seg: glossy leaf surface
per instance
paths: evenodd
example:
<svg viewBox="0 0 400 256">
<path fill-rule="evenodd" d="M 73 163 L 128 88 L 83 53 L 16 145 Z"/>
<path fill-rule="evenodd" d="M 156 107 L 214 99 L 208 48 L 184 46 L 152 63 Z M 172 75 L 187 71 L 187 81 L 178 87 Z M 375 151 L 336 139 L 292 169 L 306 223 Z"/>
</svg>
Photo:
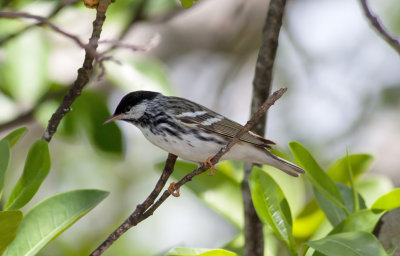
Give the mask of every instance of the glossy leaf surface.
<svg viewBox="0 0 400 256">
<path fill-rule="evenodd" d="M 310 181 L 315 188 L 332 202 L 336 205 L 341 208 L 345 208 L 343 199 L 334 183 L 318 164 L 313 157 L 306 148 L 299 143 L 295 142 L 291 142 L 289 145 L 292 152 L 300 166 L 307 170 L 305 175 Z"/>
<path fill-rule="evenodd" d="M 254 167 L 249 180 L 250 189 L 254 206 L 259 217 L 263 224 L 269 226 L 277 237 L 284 242 L 285 242 L 293 253 L 295 250 L 295 244 L 292 232 L 292 222 L 290 209 L 286 199 L 279 186 L 268 174 L 258 167 Z"/>
<path fill-rule="evenodd" d="M 9 198 L 5 206 L 5 210 L 14 210 L 19 209 L 29 202 L 35 194 L 39 188 L 49 171 L 51 166 L 50 159 L 48 144 L 45 140 L 39 140 L 34 143 L 30 149 L 27 157 L 22 175 L 13 189 Z"/>
<path fill-rule="evenodd" d="M 108 195 L 108 192 L 97 190 L 76 190 L 58 194 L 48 198 L 33 207 L 25 216 L 21 222 L 17 237 L 8 248 L 6 256 L 23 256 L 36 255 L 43 247 L 94 207 Z"/>
</svg>

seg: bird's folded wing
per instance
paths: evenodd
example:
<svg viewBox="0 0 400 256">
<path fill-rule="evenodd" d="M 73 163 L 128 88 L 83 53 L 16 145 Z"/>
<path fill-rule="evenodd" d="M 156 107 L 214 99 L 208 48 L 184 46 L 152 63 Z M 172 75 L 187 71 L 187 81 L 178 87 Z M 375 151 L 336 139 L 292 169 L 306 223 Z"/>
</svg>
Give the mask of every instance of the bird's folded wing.
<svg viewBox="0 0 400 256">
<path fill-rule="evenodd" d="M 201 115 L 195 115 L 191 116 L 187 115 L 177 116 L 178 120 L 184 125 L 192 128 L 196 127 L 205 131 L 209 132 L 213 132 L 227 137 L 232 138 L 244 127 L 239 124 L 220 115 L 208 112 Z M 264 147 L 270 147 L 270 144 L 275 144 L 275 143 L 251 132 L 248 132 L 241 137 L 240 140 L 246 142 L 259 146 Z"/>
</svg>

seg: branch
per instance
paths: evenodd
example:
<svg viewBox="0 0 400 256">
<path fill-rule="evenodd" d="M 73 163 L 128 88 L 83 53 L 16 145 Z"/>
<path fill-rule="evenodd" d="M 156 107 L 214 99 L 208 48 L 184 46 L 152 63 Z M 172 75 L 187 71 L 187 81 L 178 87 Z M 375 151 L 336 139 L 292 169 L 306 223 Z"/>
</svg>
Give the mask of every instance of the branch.
<svg viewBox="0 0 400 256">
<path fill-rule="evenodd" d="M 272 81 L 273 67 L 278 45 L 279 34 L 282 23 L 285 4 L 287 0 L 271 0 L 268 9 L 265 22 L 262 33 L 261 43 L 256 64 L 253 86 L 251 113 L 254 113 L 266 99 L 270 93 Z M 254 164 L 246 163 L 244 169 L 245 175 L 241 185 L 242 189 L 242 194 L 244 205 L 244 215 L 245 219 L 244 232 L 245 239 L 244 254 L 246 256 L 255 255 L 260 256 L 264 255 L 263 225 L 256 213 L 252 200 L 248 180 Z M 263 115 L 261 119 L 254 128 L 253 131 L 258 134 L 264 137 L 266 128 L 266 115 Z"/>
<path fill-rule="evenodd" d="M 388 33 L 379 20 L 371 11 L 368 6 L 367 1 L 368 0 L 360 0 L 361 5 L 365 15 L 371 24 L 383 38 L 388 44 L 396 50 L 399 55 L 400 53 L 400 43 L 398 39 Z"/>
<path fill-rule="evenodd" d="M 99 5 L 97 9 L 96 17 L 93 23 L 93 29 L 92 34 L 89 40 L 88 47 L 84 47 L 85 49 L 85 56 L 84 61 L 82 67 L 78 70 L 78 74 L 76 79 L 72 87 L 67 95 L 65 95 L 62 102 L 56 111 L 52 116 L 44 133 L 42 139 L 48 141 L 49 143 L 56 131 L 59 124 L 62 119 L 71 109 L 72 104 L 78 96 L 80 96 L 82 91 L 84 87 L 88 82 L 89 78 L 93 71 L 93 62 L 95 58 L 92 52 L 96 52 L 97 46 L 98 48 L 98 43 L 104 22 L 106 17 L 105 14 L 108 7 L 111 3 L 111 0 L 100 0 Z"/>
<path fill-rule="evenodd" d="M 161 177 L 155 188 L 148 198 L 142 204 L 138 205 L 135 211 L 112 233 L 109 236 L 96 250 L 92 252 L 91 256 L 96 256 L 100 255 L 115 242 L 118 238 L 132 227 L 136 225 L 153 214 L 154 212 L 171 194 L 168 190 L 165 190 L 161 197 L 154 203 L 154 199 L 158 194 L 154 196 L 157 192 L 159 187 Z M 221 157 L 231 149 L 239 140 L 244 134 L 248 132 L 265 113 L 286 91 L 286 88 L 281 88 L 270 96 L 240 131 L 230 141 L 227 145 L 220 149 L 218 153 L 211 158 L 210 162 L 214 165 L 219 161 Z M 211 167 L 208 163 L 207 165 L 202 164 L 200 167 L 188 174 L 175 184 L 175 189 L 179 190 L 181 186 L 190 181 L 196 176 L 201 174 Z M 169 154 L 162 176 L 165 176 L 164 172 L 171 170 L 171 173 L 175 160 L 169 159 L 175 155 Z M 150 202 L 154 204 L 147 208 L 142 205 L 149 205 Z M 162 181 L 164 186 L 166 181 Z M 170 168 L 166 168 L 172 164 Z"/>
</svg>

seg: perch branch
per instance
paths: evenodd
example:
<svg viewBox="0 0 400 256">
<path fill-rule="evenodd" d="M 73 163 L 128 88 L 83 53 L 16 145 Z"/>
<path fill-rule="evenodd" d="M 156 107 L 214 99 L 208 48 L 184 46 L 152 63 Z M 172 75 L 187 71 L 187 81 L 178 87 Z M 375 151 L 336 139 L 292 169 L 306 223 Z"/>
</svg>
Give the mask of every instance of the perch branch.
<svg viewBox="0 0 400 256">
<path fill-rule="evenodd" d="M 269 95 L 272 87 L 273 66 L 277 50 L 279 35 L 282 24 L 284 11 L 286 0 L 271 0 L 268 9 L 262 33 L 261 43 L 255 67 L 255 73 L 253 81 L 253 87 L 251 113 L 255 113 Z M 256 213 L 252 200 L 248 180 L 254 164 L 246 163 L 244 167 L 245 175 L 241 185 L 244 205 L 244 216 L 245 220 L 244 231 L 245 240 L 244 253 L 245 256 L 260 256 L 264 255 L 263 225 Z M 266 128 L 266 114 L 261 117 L 260 122 L 257 123 L 252 131 L 264 137 Z"/>
<path fill-rule="evenodd" d="M 361 5 L 365 15 L 371 24 L 383 38 L 388 44 L 396 50 L 399 55 L 400 53 L 400 43 L 398 39 L 388 33 L 379 20 L 377 16 L 374 15 L 368 6 L 367 1 L 368 0 L 360 0 Z"/>
<path fill-rule="evenodd" d="M 158 200 L 146 209 L 143 205 L 146 203 L 154 202 L 153 198 L 157 190 L 156 189 L 160 182 L 160 179 L 156 186 L 156 187 L 148 198 L 142 204 L 138 205 L 135 211 L 112 233 L 108 237 L 99 247 L 92 252 L 91 256 L 96 256 L 100 255 L 115 242 L 118 238 L 132 227 L 136 225 L 153 214 L 156 209 L 172 194 L 166 190 L 164 192 Z M 231 149 L 239 140 L 242 136 L 250 130 L 265 113 L 286 91 L 286 88 L 281 88 L 270 96 L 246 124 L 230 141 L 226 146 L 222 147 L 218 153 L 211 158 L 210 162 L 214 165 L 219 161 L 221 157 Z M 177 190 L 186 183 L 192 180 L 196 176 L 204 172 L 211 167 L 208 163 L 207 165 L 202 164 L 200 167 L 188 174 L 175 184 L 175 189 Z M 171 154 L 170 153 L 164 168 L 163 175 L 170 163 Z M 173 165 L 169 168 L 173 169 Z M 175 159 L 173 161 L 174 164 Z"/>
</svg>

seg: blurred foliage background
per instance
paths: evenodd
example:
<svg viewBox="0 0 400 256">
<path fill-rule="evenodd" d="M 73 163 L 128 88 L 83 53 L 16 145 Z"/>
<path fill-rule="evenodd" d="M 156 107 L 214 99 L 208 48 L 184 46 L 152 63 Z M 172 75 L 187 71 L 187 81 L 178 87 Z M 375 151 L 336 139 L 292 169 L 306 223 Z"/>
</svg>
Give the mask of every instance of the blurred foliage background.
<svg viewBox="0 0 400 256">
<path fill-rule="evenodd" d="M 102 37 L 105 41 L 119 39 L 129 44 L 144 45 L 155 35 L 160 33 L 161 39 L 159 46 L 147 53 L 133 52 L 127 49 L 111 49 L 110 54 L 122 63 L 107 62 L 104 79 L 93 78 L 64 120 L 50 146 L 52 170 L 29 207 L 52 194 L 72 189 L 93 188 L 111 191 L 109 197 L 86 216 L 41 251 L 39 255 L 86 255 L 100 243 L 151 191 L 159 175 L 155 164 L 165 160 L 167 154 L 146 141 L 139 130 L 128 124 L 102 126 L 102 122 L 108 117 L 124 94 L 136 90 L 154 90 L 196 101 L 241 123 L 248 119 L 254 68 L 268 2 L 261 0 L 200 0 L 191 9 L 184 9 L 176 0 L 118 0 L 109 7 Z M 336 159 L 346 154 L 346 147 L 352 153 L 365 152 L 375 156 L 371 172 L 364 177 L 365 183 L 376 182 L 381 194 L 400 184 L 400 146 L 400 61 L 399 57 L 369 26 L 357 1 L 339 0 L 288 0 L 275 66 L 274 87 L 289 87 L 288 93 L 269 111 L 267 137 L 277 143 L 282 152 L 288 152 L 287 142 L 296 140 L 307 146 L 323 167 L 327 167 Z M 17 33 L 34 23 L 26 20 L 0 20 L 0 136 L 24 123 L 29 126 L 29 132 L 15 147 L 4 190 L 6 196 L 21 173 L 29 145 L 41 136 L 49 118 L 57 107 L 63 95 L 76 77 L 76 73 L 82 62 L 84 52 L 70 40 L 57 34 L 45 27 L 35 26 L 23 32 Z M 131 230 L 114 244 L 104 255 L 159 255 L 176 246 L 197 247 L 220 247 L 237 236 L 239 223 L 234 219 L 224 218 L 224 212 L 209 206 L 224 203 L 224 209 L 233 212 L 241 212 L 228 198 L 216 198 L 214 182 L 225 176 L 223 170 L 212 177 L 198 177 L 212 182 L 199 182 L 205 187 L 184 188 L 181 197 L 168 200 L 152 217 Z M 44 16 L 52 15 L 51 21 L 85 42 L 89 36 L 95 12 L 84 7 L 82 2 L 71 0 L 59 1 L 1 0 L 0 10 L 17 10 Z M 400 38 L 400 6 L 397 0 L 370 0 L 370 6 L 391 33 Z M 287 197 L 294 215 L 298 214 L 304 206 L 310 191 L 305 190 L 303 179 L 296 180 L 276 174 Z M 234 170 L 239 180 L 241 173 L 237 163 L 222 163 L 218 168 Z M 103 43 L 99 46 L 101 51 L 109 50 L 110 44 Z M 370 203 L 380 195 L 371 192 Z M 68 5 L 55 12 L 62 3 Z M 16 37 L 5 39 L 16 32 Z"/>
</svg>

